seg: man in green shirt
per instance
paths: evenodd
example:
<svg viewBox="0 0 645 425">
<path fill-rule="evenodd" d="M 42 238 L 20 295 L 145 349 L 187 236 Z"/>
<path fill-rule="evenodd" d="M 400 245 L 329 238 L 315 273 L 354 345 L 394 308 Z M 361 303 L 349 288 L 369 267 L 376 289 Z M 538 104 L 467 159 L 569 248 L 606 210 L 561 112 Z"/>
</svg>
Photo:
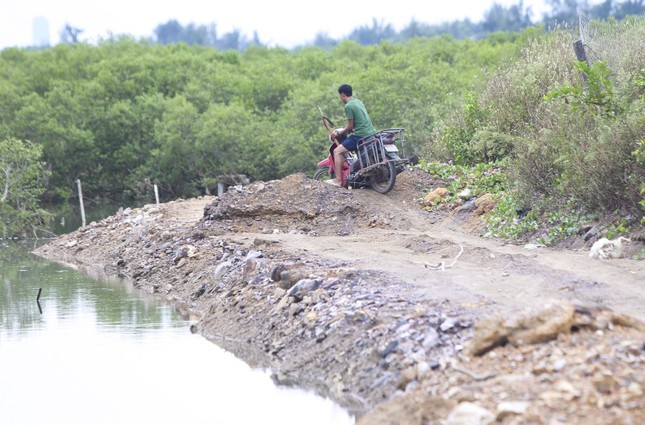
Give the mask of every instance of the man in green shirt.
<svg viewBox="0 0 645 425">
<path fill-rule="evenodd" d="M 331 138 L 338 143 L 337 138 L 344 135 L 349 135 L 334 151 L 334 158 L 335 178 L 327 181 L 327 183 L 342 186 L 342 165 L 345 159 L 344 154 L 349 151 L 356 151 L 358 142 L 365 137 L 369 136 L 376 133 L 365 107 L 361 101 L 352 97 L 353 93 L 351 85 L 343 84 L 338 89 L 339 96 L 344 105 L 347 122 L 346 127 L 340 130 L 336 130 L 331 134 Z"/>
</svg>

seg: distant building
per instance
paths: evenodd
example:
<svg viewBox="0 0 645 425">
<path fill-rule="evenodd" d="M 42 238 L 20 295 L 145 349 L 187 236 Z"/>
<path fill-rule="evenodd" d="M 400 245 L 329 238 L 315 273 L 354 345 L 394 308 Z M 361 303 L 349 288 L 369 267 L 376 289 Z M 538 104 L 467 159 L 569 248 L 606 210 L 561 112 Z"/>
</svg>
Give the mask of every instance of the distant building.
<svg viewBox="0 0 645 425">
<path fill-rule="evenodd" d="M 33 31 L 33 46 L 40 47 L 50 46 L 50 40 L 49 25 L 47 19 L 43 17 L 37 17 L 33 19 L 32 29 Z"/>
</svg>

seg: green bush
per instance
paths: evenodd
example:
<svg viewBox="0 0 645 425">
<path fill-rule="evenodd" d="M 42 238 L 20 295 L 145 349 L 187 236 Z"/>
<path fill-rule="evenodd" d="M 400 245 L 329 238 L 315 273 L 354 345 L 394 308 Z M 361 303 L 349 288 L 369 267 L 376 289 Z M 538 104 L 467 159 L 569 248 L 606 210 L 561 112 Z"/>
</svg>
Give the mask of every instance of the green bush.
<svg viewBox="0 0 645 425">
<path fill-rule="evenodd" d="M 516 201 L 531 208 L 536 194 L 550 199 L 554 209 L 572 200 L 587 211 L 609 214 L 616 210 L 639 217 L 643 216 L 643 191 L 645 187 L 645 168 L 640 160 L 638 142 L 645 139 L 645 37 L 645 17 L 621 22 L 593 22 L 593 51 L 588 52 L 594 63 L 575 62 L 572 44 L 578 34 L 568 31 L 556 31 L 535 39 L 526 46 L 518 60 L 501 68 L 489 78 L 486 87 L 465 99 L 461 112 L 434 133 L 435 152 L 442 153 L 440 160 L 466 164 L 507 158 L 509 181 Z M 582 74 L 586 74 L 587 82 L 583 81 Z"/>
<path fill-rule="evenodd" d="M 40 160 L 42 153 L 41 147 L 32 143 L 11 138 L 0 139 L 0 238 L 34 236 L 38 236 L 44 226 L 50 218 L 50 214 L 39 207 L 39 199 L 44 190 L 45 181 L 49 174 Z"/>
</svg>

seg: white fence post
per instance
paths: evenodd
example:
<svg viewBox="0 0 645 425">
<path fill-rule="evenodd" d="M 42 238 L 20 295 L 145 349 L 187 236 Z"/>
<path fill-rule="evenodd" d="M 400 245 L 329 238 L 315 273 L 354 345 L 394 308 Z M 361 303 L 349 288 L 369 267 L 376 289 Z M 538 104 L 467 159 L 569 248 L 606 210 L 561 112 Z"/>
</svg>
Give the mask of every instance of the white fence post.
<svg viewBox="0 0 645 425">
<path fill-rule="evenodd" d="M 83 199 L 82 188 L 80 179 L 77 179 L 76 181 L 78 188 L 79 200 L 81 212 L 82 223 L 82 227 L 85 227 L 86 223 L 86 219 L 85 214 Z"/>
</svg>

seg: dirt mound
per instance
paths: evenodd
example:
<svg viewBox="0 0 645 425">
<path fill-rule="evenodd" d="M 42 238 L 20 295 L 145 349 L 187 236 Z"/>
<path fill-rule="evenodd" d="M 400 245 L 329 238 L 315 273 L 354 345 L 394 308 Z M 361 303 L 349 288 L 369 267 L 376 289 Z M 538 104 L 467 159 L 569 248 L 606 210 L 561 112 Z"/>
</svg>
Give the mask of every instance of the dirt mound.
<svg viewBox="0 0 645 425">
<path fill-rule="evenodd" d="M 348 190 L 310 179 L 303 174 L 292 175 L 281 180 L 254 183 L 250 185 L 233 187 L 225 194 L 206 207 L 204 214 L 205 222 L 217 232 L 296 233 L 311 235 L 338 235 L 343 236 L 355 233 L 367 228 L 408 229 L 411 224 L 407 215 L 398 214 L 402 204 L 414 205 L 424 183 L 411 184 L 410 176 L 403 173 L 399 179 L 391 197 L 385 197 L 368 190 Z"/>
</svg>

